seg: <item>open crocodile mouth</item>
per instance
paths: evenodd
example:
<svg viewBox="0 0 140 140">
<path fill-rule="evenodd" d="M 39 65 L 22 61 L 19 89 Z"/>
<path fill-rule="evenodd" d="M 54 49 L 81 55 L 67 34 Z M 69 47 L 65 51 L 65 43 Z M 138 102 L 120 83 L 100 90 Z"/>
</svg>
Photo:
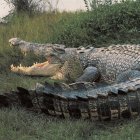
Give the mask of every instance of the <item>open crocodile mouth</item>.
<svg viewBox="0 0 140 140">
<path fill-rule="evenodd" d="M 47 61 L 43 63 L 35 63 L 31 66 L 27 67 L 21 65 L 21 64 L 18 66 L 14 66 L 13 63 L 10 67 L 12 68 L 10 68 L 12 72 L 19 74 L 29 75 L 34 76 L 51 76 L 55 75 L 56 72 L 60 70 L 61 66 L 61 64 L 51 64 Z"/>
</svg>

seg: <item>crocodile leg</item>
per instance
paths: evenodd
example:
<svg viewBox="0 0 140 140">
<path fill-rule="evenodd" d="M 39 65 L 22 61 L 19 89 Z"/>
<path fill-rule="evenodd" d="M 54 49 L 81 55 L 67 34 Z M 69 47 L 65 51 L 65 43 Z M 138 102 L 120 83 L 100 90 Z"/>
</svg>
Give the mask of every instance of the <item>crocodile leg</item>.
<svg viewBox="0 0 140 140">
<path fill-rule="evenodd" d="M 87 67 L 84 71 L 82 75 L 75 81 L 77 82 L 91 82 L 99 80 L 100 76 L 100 74 L 97 68 L 95 67 L 89 66 L 91 67 Z"/>
</svg>

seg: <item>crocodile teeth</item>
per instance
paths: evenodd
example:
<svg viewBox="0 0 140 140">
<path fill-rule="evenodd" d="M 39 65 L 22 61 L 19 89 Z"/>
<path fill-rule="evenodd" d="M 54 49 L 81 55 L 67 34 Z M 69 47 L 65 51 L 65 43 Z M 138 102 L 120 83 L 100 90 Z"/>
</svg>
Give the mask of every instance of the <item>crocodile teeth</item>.
<svg viewBox="0 0 140 140">
<path fill-rule="evenodd" d="M 9 67 L 11 67 L 11 69 L 15 67 L 14 66 L 13 64 Z"/>
<path fill-rule="evenodd" d="M 33 62 L 33 66 L 37 65 L 38 63 L 39 62 L 35 62 L 34 64 Z"/>
</svg>

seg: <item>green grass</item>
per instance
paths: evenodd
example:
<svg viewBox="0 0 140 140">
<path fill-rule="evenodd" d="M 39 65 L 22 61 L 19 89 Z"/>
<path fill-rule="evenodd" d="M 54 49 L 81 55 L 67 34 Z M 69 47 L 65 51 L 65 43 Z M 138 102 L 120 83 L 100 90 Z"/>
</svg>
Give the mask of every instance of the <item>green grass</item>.
<svg viewBox="0 0 140 140">
<path fill-rule="evenodd" d="M 138 119 L 134 121 L 134 120 L 119 121 L 113 122 L 94 122 L 79 120 L 63 120 L 51 118 L 42 114 L 36 114 L 30 113 L 22 109 L 19 110 L 14 108 L 12 110 L 6 109 L 2 109 L 0 112 L 0 140 L 16 140 L 14 139 L 23 140 L 61 140 L 86 140 L 84 139 L 91 140 L 139 140 L 140 134 L 139 132 L 140 128 L 140 120 Z"/>
<path fill-rule="evenodd" d="M 41 62 L 45 60 L 44 58 L 34 56 L 33 54 L 23 57 L 19 50 L 15 50 L 8 45 L 8 40 L 13 37 L 19 37 L 25 40 L 34 42 L 45 43 L 62 43 L 70 47 L 77 47 L 80 45 L 85 45 L 92 44 L 98 47 L 102 46 L 106 46 L 113 43 L 140 43 L 140 3 L 130 2 L 122 4 L 117 4 L 110 7 L 104 6 L 99 8 L 94 11 L 90 12 L 83 12 L 81 11 L 73 13 L 67 13 L 67 12 L 52 14 L 54 13 L 46 13 L 38 14 L 32 17 L 30 17 L 24 14 L 19 16 L 14 16 L 9 24 L 5 25 L 0 25 L 0 92 L 15 90 L 17 86 L 21 86 L 27 88 L 34 88 L 37 81 L 38 82 L 43 82 L 50 79 L 43 77 L 33 77 L 17 75 L 10 72 L 10 65 L 12 64 L 19 65 L 20 63 L 27 66 L 32 64 L 34 62 Z M 0 139 L 3 140 L 26 140 L 31 139 L 36 140 L 56 140 L 62 139 L 67 140 L 80 140 L 84 139 L 111 140 L 139 140 L 140 123 L 139 119 L 122 121 L 118 120 L 114 122 L 93 122 L 81 120 L 63 120 L 51 118 L 42 114 L 35 114 L 26 111 L 22 109 L 13 109 L 12 110 L 8 109 L 4 109 L 0 110 Z"/>
<path fill-rule="evenodd" d="M 4 73 L 0 74 L 0 91 L 2 92 L 6 91 L 8 92 L 12 90 L 16 90 L 17 85 L 18 86 L 21 86 L 25 88 L 31 89 L 35 88 L 36 83 L 38 82 L 42 83 L 49 80 L 50 81 L 48 78 L 42 77 L 34 77 L 26 76 L 18 75 L 8 72 L 10 73 Z"/>
</svg>

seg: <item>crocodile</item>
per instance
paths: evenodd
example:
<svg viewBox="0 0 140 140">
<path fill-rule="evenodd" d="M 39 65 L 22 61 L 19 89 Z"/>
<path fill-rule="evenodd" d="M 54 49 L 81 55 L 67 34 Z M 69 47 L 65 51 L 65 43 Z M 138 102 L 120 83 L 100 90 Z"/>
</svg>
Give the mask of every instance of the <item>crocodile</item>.
<svg viewBox="0 0 140 140">
<path fill-rule="evenodd" d="M 9 40 L 9 42 L 12 46 L 19 48 L 23 53 L 27 52 L 26 53 L 31 51 L 38 55 L 43 55 L 51 61 L 53 57 L 54 58 L 56 63 L 56 60 L 61 60 L 58 62 L 61 62 L 63 66 L 62 65 L 61 71 L 60 73 L 69 79 L 70 79 L 70 77 L 72 82 L 79 81 L 87 81 L 85 82 L 97 81 L 109 83 L 109 84 L 122 82 L 130 79 L 136 77 L 140 76 L 140 71 L 139 73 L 140 65 L 140 45 L 133 45 L 129 44 L 123 45 L 112 45 L 108 47 L 96 48 L 92 47 L 82 48 L 84 47 L 76 48 L 67 48 L 64 46 L 59 45 L 59 47 L 52 44 L 52 45 L 48 46 L 48 45 L 37 44 L 27 42 L 17 38 L 13 38 Z M 76 76 L 73 76 L 75 68 L 76 70 L 75 74 L 76 72 Z M 80 65 L 78 67 L 74 68 L 74 67 L 78 65 Z M 77 62 L 76 64 L 74 63 Z M 19 72 L 18 70 L 17 73 Z"/>
<path fill-rule="evenodd" d="M 86 79 L 87 72 L 83 73 L 81 76 L 76 79 L 76 83 L 67 84 L 60 84 L 54 83 L 54 86 L 47 83 L 43 85 L 38 84 L 34 90 L 29 90 L 19 87 L 16 93 L 18 96 L 17 100 L 19 100 L 20 104 L 26 107 L 40 110 L 45 113 L 53 116 L 57 116 L 65 118 L 69 117 L 76 118 L 80 118 L 98 120 L 107 120 L 105 119 L 113 120 L 111 119 L 130 117 L 140 114 L 140 71 L 139 73 L 140 65 L 140 45 L 134 45 L 128 44 L 124 45 L 112 45 L 106 48 L 105 47 L 99 48 L 90 47 L 84 48 L 65 48 L 46 47 L 45 57 L 52 55 L 56 57 L 64 63 L 67 60 L 72 57 L 78 59 L 83 69 L 85 70 L 88 68 L 95 68 L 92 73 L 95 73 L 91 76 L 92 82 Z M 69 63 L 68 63 L 64 70 L 68 72 L 67 68 Z M 11 38 L 10 42 L 13 46 L 13 41 Z M 20 48 L 20 45 L 15 45 Z"/>
</svg>

